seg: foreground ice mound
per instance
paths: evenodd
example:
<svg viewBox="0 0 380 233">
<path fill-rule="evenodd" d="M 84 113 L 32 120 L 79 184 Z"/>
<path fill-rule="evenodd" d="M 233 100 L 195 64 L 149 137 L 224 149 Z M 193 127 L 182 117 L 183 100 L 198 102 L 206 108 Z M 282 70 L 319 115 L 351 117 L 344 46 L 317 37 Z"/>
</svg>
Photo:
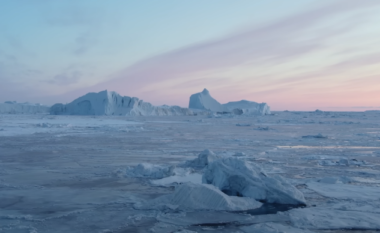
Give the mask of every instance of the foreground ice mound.
<svg viewBox="0 0 380 233">
<path fill-rule="evenodd" d="M 254 115 L 267 115 L 271 114 L 270 109 L 270 107 L 265 103 L 258 103 L 250 101 L 244 100 L 240 100 L 242 101 L 231 102 L 221 105 L 225 108 L 224 109 L 231 112 L 235 112 L 235 115 L 240 109 L 241 113 L 241 114 Z"/>
<path fill-rule="evenodd" d="M 49 113 L 49 111 L 50 107 L 44 105 L 38 104 L 22 103 L 18 103 L 15 101 L 7 101 L 3 103 L 0 103 L 0 113 L 4 114 L 34 114 L 45 113 Z"/>
<path fill-rule="evenodd" d="M 240 229 L 245 232 L 248 233 L 256 233 L 254 232 L 261 233 L 312 233 L 311 231 L 303 229 L 298 229 L 291 226 L 283 225 L 279 223 L 260 223 L 254 225 L 241 227 Z"/>
<path fill-rule="evenodd" d="M 146 178 L 157 179 L 162 179 L 162 178 L 174 175 L 174 166 L 166 166 L 150 164 L 146 163 L 141 163 L 143 164 L 138 164 L 137 166 L 133 166 L 127 167 L 125 174 L 125 177 Z"/>
<path fill-rule="evenodd" d="M 143 209 L 163 209 L 194 210 L 203 210 L 236 211 L 246 210 L 259 208 L 262 204 L 251 198 L 245 197 L 240 197 L 228 196 L 212 185 L 202 184 L 184 183 L 184 184 L 177 186 L 174 193 L 160 197 L 142 204 L 137 204 L 134 208 Z"/>
<path fill-rule="evenodd" d="M 256 200 L 270 203 L 302 205 L 306 203 L 303 194 L 282 177 L 277 175 L 269 176 L 266 174 L 256 165 L 237 158 L 226 158 L 217 160 L 209 164 L 203 176 L 203 183 L 211 184 L 217 187 L 221 190 L 229 195 L 237 196 L 250 197 Z"/>
<path fill-rule="evenodd" d="M 196 109 L 207 110 L 215 112 L 220 112 L 224 110 L 223 106 L 217 101 L 212 97 L 207 89 L 204 89 L 202 92 L 194 94 L 190 96 L 189 107 L 189 108 Z"/>
<path fill-rule="evenodd" d="M 51 107 L 50 114 L 55 115 L 117 115 L 140 116 L 155 116 L 178 115 L 193 115 L 193 112 L 189 109 L 176 106 L 154 106 L 151 104 L 135 97 L 122 96 L 115 92 L 105 90 L 98 93 L 89 93 L 79 98 L 68 104 L 56 104 Z"/>
</svg>

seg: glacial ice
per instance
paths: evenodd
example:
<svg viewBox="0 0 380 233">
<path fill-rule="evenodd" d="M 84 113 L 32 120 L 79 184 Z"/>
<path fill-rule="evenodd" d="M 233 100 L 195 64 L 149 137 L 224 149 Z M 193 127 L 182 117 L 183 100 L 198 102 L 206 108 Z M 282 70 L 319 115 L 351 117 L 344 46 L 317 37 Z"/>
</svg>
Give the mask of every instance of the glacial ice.
<svg viewBox="0 0 380 233">
<path fill-rule="evenodd" d="M 271 114 L 269 106 L 265 103 L 258 103 L 250 101 L 244 100 L 234 102 L 230 102 L 225 104 L 221 104 L 211 96 L 208 90 L 204 89 L 202 92 L 194 94 L 190 96 L 189 107 L 191 109 L 195 109 L 206 110 L 219 113 L 226 114 L 243 115 L 241 114 L 248 115 L 267 115 Z"/>
<path fill-rule="evenodd" d="M 215 112 L 222 112 L 224 109 L 222 105 L 212 97 L 207 89 L 204 89 L 202 92 L 194 94 L 190 96 L 189 107 L 191 109 L 196 109 L 207 110 Z"/>
<path fill-rule="evenodd" d="M 226 111 L 234 111 L 241 110 L 242 114 L 249 115 L 267 115 L 271 114 L 270 109 L 270 107 L 265 103 L 258 103 L 250 101 L 244 100 L 240 100 L 242 101 L 230 102 L 222 105 Z"/>
<path fill-rule="evenodd" d="M 140 209 L 166 209 L 189 210 L 204 210 L 239 211 L 259 208 L 262 204 L 254 199 L 247 197 L 242 197 L 228 196 L 212 185 L 204 184 L 184 183 L 184 184 L 177 186 L 174 193 L 162 196 L 144 203 L 136 204 L 135 208 Z"/>
<path fill-rule="evenodd" d="M 17 103 L 16 101 L 7 101 L 3 103 L 0 103 L 0 114 L 32 114 L 49 113 L 50 106 L 47 106 L 39 104 L 21 103 Z"/>
<path fill-rule="evenodd" d="M 156 116 L 179 115 L 193 115 L 194 113 L 189 109 L 176 106 L 154 106 L 151 104 L 135 97 L 122 96 L 115 92 L 106 90 L 98 93 L 89 93 L 76 99 L 72 102 L 68 104 L 61 104 L 61 103 L 53 105 L 50 110 L 50 114 L 55 115 L 117 115 L 140 116 Z"/>
<path fill-rule="evenodd" d="M 226 158 L 217 160 L 209 164 L 203 176 L 203 183 L 211 184 L 217 187 L 221 190 L 230 195 L 233 195 L 253 198 L 256 200 L 272 203 L 284 204 L 305 205 L 305 200 L 303 194 L 282 177 L 278 175 L 274 175 L 270 176 L 266 174 L 255 164 L 236 158 Z"/>
</svg>

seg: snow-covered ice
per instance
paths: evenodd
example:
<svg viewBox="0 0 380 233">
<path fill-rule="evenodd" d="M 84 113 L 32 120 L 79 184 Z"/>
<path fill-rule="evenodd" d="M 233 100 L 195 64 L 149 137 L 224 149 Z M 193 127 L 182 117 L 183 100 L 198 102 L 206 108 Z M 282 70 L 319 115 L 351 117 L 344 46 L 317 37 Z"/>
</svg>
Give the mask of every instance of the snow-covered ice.
<svg viewBox="0 0 380 233">
<path fill-rule="evenodd" d="M 0 114 L 0 232 L 20 232 L 55 233 L 78 232 L 187 232 L 245 232 L 244 229 L 268 232 L 303 232 L 334 233 L 365 232 L 372 233 L 379 230 L 380 200 L 380 125 L 378 112 L 274 112 L 270 115 L 205 114 L 172 116 L 93 115 L 89 116 L 36 114 Z M 263 188 L 248 192 L 254 180 Z M 209 184 L 202 183 L 202 178 L 216 175 Z M 329 138 L 325 139 L 301 137 L 320 134 Z M 307 206 L 276 203 L 292 203 L 297 199 Z M 134 208 L 143 203 L 152 203 L 148 208 Z M 255 194 L 260 202 L 241 193 Z M 237 128 L 236 124 L 251 125 Z M 260 127 L 270 130 L 253 130 Z"/>
</svg>

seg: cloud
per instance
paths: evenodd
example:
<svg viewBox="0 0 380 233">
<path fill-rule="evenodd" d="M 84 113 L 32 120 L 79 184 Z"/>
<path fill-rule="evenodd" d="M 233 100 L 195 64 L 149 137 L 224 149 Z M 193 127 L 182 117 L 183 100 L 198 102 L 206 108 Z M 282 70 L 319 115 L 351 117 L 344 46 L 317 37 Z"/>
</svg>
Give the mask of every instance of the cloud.
<svg viewBox="0 0 380 233">
<path fill-rule="evenodd" d="M 68 72 L 54 76 L 51 80 L 45 81 L 50 84 L 61 85 L 69 85 L 74 84 L 78 82 L 82 75 L 82 73 L 78 71 L 71 71 L 73 72 Z"/>
<path fill-rule="evenodd" d="M 194 75 L 194 79 L 197 79 L 196 74 L 200 72 L 211 71 L 236 67 L 246 64 L 253 66 L 270 65 L 276 65 L 288 62 L 305 55 L 328 48 L 327 41 L 345 34 L 354 29 L 352 21 L 345 21 L 345 26 L 337 25 L 320 27 L 320 25 L 350 13 L 355 13 L 361 10 L 380 5 L 380 1 L 371 0 L 365 1 L 346 0 L 342 1 L 335 1 L 330 4 L 322 6 L 264 25 L 218 39 L 185 47 L 155 56 L 141 61 L 125 69 L 116 75 L 117 77 L 110 81 L 99 84 L 95 88 L 107 87 L 121 92 L 136 93 L 148 84 L 161 82 L 167 80 L 173 80 Z"/>
</svg>

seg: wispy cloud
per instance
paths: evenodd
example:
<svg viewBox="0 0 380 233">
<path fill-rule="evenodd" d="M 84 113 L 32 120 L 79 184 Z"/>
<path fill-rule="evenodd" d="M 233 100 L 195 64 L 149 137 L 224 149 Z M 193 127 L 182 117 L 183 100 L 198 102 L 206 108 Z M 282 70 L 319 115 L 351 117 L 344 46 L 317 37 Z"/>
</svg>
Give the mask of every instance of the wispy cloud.
<svg viewBox="0 0 380 233">
<path fill-rule="evenodd" d="M 334 25 L 330 26 L 322 26 L 325 23 L 350 13 L 354 13 L 380 5 L 379 1 L 371 0 L 365 1 L 346 0 L 337 1 L 270 23 L 218 39 L 189 46 L 158 55 L 141 61 L 127 68 L 118 74 L 118 78 L 98 85 L 98 88 L 103 87 L 112 88 L 122 92 L 136 93 L 148 84 L 161 82 L 165 80 L 173 80 L 194 75 L 194 79 L 197 79 L 196 74 L 205 71 L 214 71 L 231 67 L 235 67 L 249 63 L 251 66 L 270 65 L 275 65 L 284 63 L 320 50 L 327 49 L 329 40 L 336 38 L 349 32 L 354 29 L 352 18 L 344 19 L 344 24 L 349 26 Z M 283 82 L 298 81 L 293 78 Z M 361 13 L 360 17 L 367 17 Z"/>
</svg>

